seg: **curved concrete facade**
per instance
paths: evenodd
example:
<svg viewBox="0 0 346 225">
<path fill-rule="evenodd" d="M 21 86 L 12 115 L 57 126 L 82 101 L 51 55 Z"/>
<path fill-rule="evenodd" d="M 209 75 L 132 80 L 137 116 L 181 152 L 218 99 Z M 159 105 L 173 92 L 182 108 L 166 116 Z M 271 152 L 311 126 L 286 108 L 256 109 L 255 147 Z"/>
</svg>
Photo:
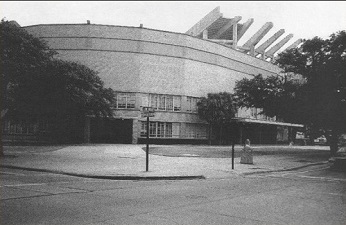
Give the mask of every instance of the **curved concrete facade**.
<svg viewBox="0 0 346 225">
<path fill-rule="evenodd" d="M 30 33 L 47 41 L 50 47 L 58 51 L 62 59 L 79 61 L 97 71 L 107 86 L 119 91 L 144 92 L 194 96 L 199 97 L 209 92 L 232 91 L 236 80 L 260 73 L 264 75 L 278 73 L 279 69 L 273 64 L 237 51 L 222 45 L 183 34 L 133 27 L 129 27 L 98 25 L 36 25 L 24 28 Z"/>
<path fill-rule="evenodd" d="M 161 108 L 151 120 L 158 123 L 150 129 L 156 129 L 156 133 L 153 138 L 206 139 L 206 124 L 198 118 L 195 107 L 190 105 L 195 103 L 194 98 L 203 97 L 212 92 L 232 92 L 237 80 L 259 74 L 268 75 L 278 74 L 281 70 L 276 66 L 268 62 L 213 42 L 183 34 L 136 27 L 131 27 L 85 24 L 65 24 L 61 25 L 38 25 L 23 27 L 30 33 L 47 41 L 48 45 L 59 53 L 58 57 L 65 60 L 77 61 L 98 72 L 105 85 L 120 93 L 128 93 L 134 95 L 135 101 L 134 105 L 126 109 L 119 107 L 114 114 L 119 118 L 131 119 L 133 124 L 132 143 L 137 143 L 143 133 L 143 122 L 146 118 L 141 118 L 140 111 L 141 106 L 151 105 L 154 98 L 161 99 L 156 101 L 164 101 L 165 107 Z M 165 131 L 171 134 L 167 136 L 159 134 L 161 125 Z"/>
</svg>

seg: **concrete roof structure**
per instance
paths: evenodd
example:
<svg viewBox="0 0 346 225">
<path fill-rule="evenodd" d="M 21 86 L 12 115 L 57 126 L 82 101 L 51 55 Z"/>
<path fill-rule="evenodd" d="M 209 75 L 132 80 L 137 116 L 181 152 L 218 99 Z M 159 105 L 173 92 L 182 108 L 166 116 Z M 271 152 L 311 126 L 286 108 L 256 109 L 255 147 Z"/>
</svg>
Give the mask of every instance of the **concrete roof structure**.
<svg viewBox="0 0 346 225">
<path fill-rule="evenodd" d="M 293 34 L 289 34 L 273 46 L 271 45 L 280 38 L 284 34 L 285 30 L 281 29 L 259 46 L 256 46 L 275 25 L 271 22 L 267 22 L 248 40 L 242 46 L 238 46 L 238 42 L 243 36 L 248 29 L 254 22 L 253 18 L 248 19 L 245 23 L 240 23 L 242 16 L 236 16 L 233 18 L 225 18 L 220 11 L 220 7 L 217 7 L 209 13 L 186 32 L 186 34 L 196 37 L 205 39 L 222 44 L 255 57 L 260 57 L 264 60 L 273 60 L 274 54 L 280 50 L 286 50 L 281 48 L 293 37 Z M 298 46 L 303 40 L 299 39 L 286 49 L 290 49 Z M 268 51 L 265 50 L 271 47 Z"/>
</svg>

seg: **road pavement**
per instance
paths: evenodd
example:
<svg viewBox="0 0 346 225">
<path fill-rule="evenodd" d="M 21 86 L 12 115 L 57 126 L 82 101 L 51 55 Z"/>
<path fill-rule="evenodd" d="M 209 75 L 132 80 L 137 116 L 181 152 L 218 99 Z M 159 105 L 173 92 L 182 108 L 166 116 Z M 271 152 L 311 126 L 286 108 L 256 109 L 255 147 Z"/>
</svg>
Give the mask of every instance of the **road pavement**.
<svg viewBox="0 0 346 225">
<path fill-rule="evenodd" d="M 64 224 L 79 225 L 141 224 L 143 225 L 162 224 L 188 225 L 193 224 L 254 224 L 286 224 L 327 225 L 331 224 L 344 225 L 346 220 L 346 177 L 334 176 L 331 180 L 326 165 L 317 165 L 293 171 L 276 172 L 245 175 L 235 175 L 231 178 L 223 178 L 188 180 L 165 180 L 151 181 L 95 179 L 47 173 L 13 169 L 1 168 L 0 203 L 0 216 L 2 225 L 35 225 L 39 224 L 60 225 Z"/>
<path fill-rule="evenodd" d="M 321 148 L 262 146 L 255 146 L 254 165 L 240 164 L 237 157 L 234 171 L 231 168 L 230 157 L 212 158 L 213 152 L 228 151 L 229 147 L 219 147 L 206 152 L 206 146 L 192 146 L 201 149 L 200 151 L 189 151 L 190 146 L 152 146 L 157 148 L 150 157 L 150 171 L 145 173 L 145 153 L 142 145 L 84 145 L 82 146 L 20 147 L 7 148 L 5 152 L 7 156 L 1 162 L 0 179 L 0 217 L 2 225 L 32 225 L 43 224 L 56 225 L 69 224 L 74 225 L 151 224 L 252 224 L 322 224 L 333 224 L 344 225 L 346 220 L 346 173 L 329 171 L 329 166 L 326 162 L 328 150 Z M 108 175 L 111 179 L 95 179 L 87 177 L 67 176 L 62 173 L 72 173 L 76 175 L 94 175 L 98 178 Z M 192 176 L 200 175 L 207 179 L 178 179 L 181 175 Z M 175 156 L 164 156 L 168 152 L 162 147 L 176 149 Z M 236 152 L 240 151 L 242 146 L 236 146 Z M 120 180 L 126 176 L 133 180 Z M 152 177 L 161 179 L 152 182 Z M 170 176 L 176 180 L 165 180 Z M 316 157 L 308 156 L 314 152 Z"/>
<path fill-rule="evenodd" d="M 227 146 L 192 146 L 176 145 L 168 146 L 152 145 L 153 154 L 149 154 L 149 171 L 146 171 L 146 162 L 145 145 L 124 145 L 118 144 L 112 145 L 102 144 L 100 145 L 87 145 L 36 147 L 5 147 L 5 154 L 8 156 L 0 160 L 1 167 L 26 169 L 87 177 L 114 179 L 189 179 L 212 178 L 224 178 L 231 177 L 238 174 L 246 174 L 275 171 L 290 170 L 317 164 L 326 164 L 328 161 L 328 148 L 323 146 L 305 147 L 307 146 L 253 146 L 254 154 L 254 164 L 240 164 L 240 158 L 235 158 L 234 165 L 234 169 L 232 169 L 232 161 L 230 157 L 214 157 L 216 152 L 231 152 L 231 148 Z M 243 146 L 236 146 L 235 151 L 238 156 Z M 167 155 L 167 151 L 175 156 Z"/>
</svg>

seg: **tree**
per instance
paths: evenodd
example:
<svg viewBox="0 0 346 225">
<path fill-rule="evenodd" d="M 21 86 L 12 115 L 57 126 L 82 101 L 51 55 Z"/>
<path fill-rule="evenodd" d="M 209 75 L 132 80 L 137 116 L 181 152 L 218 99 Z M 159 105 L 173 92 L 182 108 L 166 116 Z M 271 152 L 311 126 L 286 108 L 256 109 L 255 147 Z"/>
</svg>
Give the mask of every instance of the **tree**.
<svg viewBox="0 0 346 225">
<path fill-rule="evenodd" d="M 302 121 L 300 116 L 300 110 L 296 110 L 301 108 L 302 102 L 299 100 L 301 96 L 299 91 L 302 86 L 302 83 L 298 82 L 289 75 L 281 76 L 269 76 L 264 78 L 261 74 L 255 76 L 251 79 L 245 78 L 237 82 L 234 89 L 237 102 L 239 107 L 256 108 L 263 108 L 262 114 L 272 117 L 275 116 L 283 119 L 286 121 L 298 123 Z"/>
<path fill-rule="evenodd" d="M 48 63 L 46 68 L 42 68 L 42 72 L 28 77 L 25 82 L 18 83 L 12 96 L 15 100 L 12 106 L 11 111 L 16 115 L 25 115 L 42 116 L 51 115 L 58 116 L 73 115 L 84 116 L 88 115 L 105 116 L 112 116 L 112 106 L 114 99 L 114 94 L 112 89 L 108 88 L 104 88 L 104 82 L 98 77 L 96 72 L 85 66 L 78 63 L 59 60 L 53 60 Z"/>
<path fill-rule="evenodd" d="M 207 97 L 204 97 L 200 99 L 197 104 L 198 109 L 198 113 L 201 119 L 206 120 L 209 124 L 209 143 L 211 143 L 210 137 L 211 131 L 213 127 L 219 127 L 219 142 L 221 145 L 222 139 L 222 130 L 225 125 L 231 122 L 231 119 L 234 118 L 237 108 L 233 97 L 230 93 L 224 92 L 218 93 L 208 93 Z"/>
<path fill-rule="evenodd" d="M 103 81 L 98 77 L 96 72 L 85 66 L 79 63 L 60 60 L 53 58 L 57 53 L 50 49 L 45 42 L 29 34 L 23 29 L 10 22 L 1 20 L 1 35 L 2 49 L 1 53 L 2 79 L 2 115 L 6 116 L 11 119 L 26 118 L 30 118 L 35 119 L 40 118 L 47 119 L 52 126 L 52 135 L 61 141 L 66 141 L 69 133 L 73 132 L 74 127 L 69 125 L 77 121 L 84 122 L 86 115 L 105 116 L 112 116 L 112 107 L 115 95 L 112 89 L 104 87 Z"/>
<path fill-rule="evenodd" d="M 0 35 L 1 43 L 1 83 L 2 87 L 1 91 L 2 97 L 1 96 L 2 116 L 4 116 L 9 109 L 11 109 L 14 99 L 12 95 L 17 87 L 18 83 L 23 83 L 30 79 L 30 77 L 42 71 L 50 61 L 56 53 L 55 51 L 51 50 L 45 42 L 32 36 L 13 22 L 2 20 L 0 24 L 1 31 Z"/>
<path fill-rule="evenodd" d="M 264 78 L 261 76 L 256 76 L 250 80 L 243 80 L 237 83 L 235 90 L 240 102 L 245 105 L 258 107 L 264 109 L 265 114 L 280 116 L 288 122 L 293 122 L 304 123 L 315 130 L 322 129 L 326 131 L 330 131 L 329 140 L 331 151 L 331 155 L 335 155 L 337 148 L 337 136 L 346 130 L 346 94 L 345 90 L 346 84 L 346 35 L 345 30 L 331 35 L 329 39 L 324 40 L 317 37 L 306 41 L 298 48 L 292 49 L 279 54 L 275 62 L 283 69 L 284 75 L 275 77 L 271 76 Z M 292 76 L 302 75 L 301 80 L 288 79 L 287 75 Z"/>
<path fill-rule="evenodd" d="M 1 45 L 1 88 L 1 119 L 2 121 L 12 107 L 14 101 L 13 94 L 18 83 L 23 83 L 27 76 L 35 74 L 37 70 L 45 65 L 56 53 L 48 48 L 48 46 L 42 41 L 32 36 L 13 22 L 9 22 L 2 19 L 0 23 L 0 27 L 1 31 L 0 35 Z M 3 155 L 3 150 L 1 145 L 1 155 Z"/>
</svg>

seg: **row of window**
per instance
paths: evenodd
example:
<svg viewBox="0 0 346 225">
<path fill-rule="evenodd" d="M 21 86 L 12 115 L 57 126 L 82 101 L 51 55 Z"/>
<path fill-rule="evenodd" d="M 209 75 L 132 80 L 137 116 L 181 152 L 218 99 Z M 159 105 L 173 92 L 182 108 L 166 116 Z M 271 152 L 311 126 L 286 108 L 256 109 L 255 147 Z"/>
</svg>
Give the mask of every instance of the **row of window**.
<svg viewBox="0 0 346 225">
<path fill-rule="evenodd" d="M 261 113 L 262 111 L 262 109 L 256 108 L 239 108 L 237 113 L 236 116 L 239 117 L 255 119 L 261 120 L 272 121 L 278 121 L 278 119 L 274 116 L 275 117 L 270 117 L 265 115 Z"/>
<path fill-rule="evenodd" d="M 181 111 L 181 96 L 168 95 L 154 94 L 149 94 L 142 97 L 141 106 L 150 106 L 157 111 Z M 117 93 L 115 107 L 119 109 L 134 109 L 136 102 L 136 93 Z M 238 112 L 237 116 L 242 117 L 251 118 L 270 121 L 276 121 L 276 117 L 269 117 L 261 114 L 261 109 L 254 108 L 246 109 L 241 107 Z M 187 97 L 187 101 L 185 105 L 187 112 L 191 112 L 196 113 L 198 108 L 197 107 L 197 103 L 200 98 L 192 97 Z"/>
<path fill-rule="evenodd" d="M 185 124 L 185 128 L 182 132 L 181 130 L 180 123 L 158 122 L 150 122 L 149 125 L 149 137 L 154 138 L 181 138 L 179 137 L 188 138 L 195 138 L 202 139 L 207 138 L 207 127 L 206 125 L 196 124 Z M 147 122 L 143 121 L 142 120 L 141 128 L 141 132 L 140 136 L 142 137 L 146 137 L 147 135 Z"/>
<path fill-rule="evenodd" d="M 181 111 L 181 97 L 179 96 L 166 95 L 150 94 L 150 106 L 156 110 L 169 111 Z"/>
<path fill-rule="evenodd" d="M 161 111 L 181 111 L 181 96 L 168 95 L 154 94 L 150 94 L 142 97 L 141 106 L 150 106 L 156 110 Z M 136 93 L 117 93 L 116 96 L 115 108 L 122 109 L 134 109 L 136 102 Z M 197 104 L 198 98 L 192 97 L 187 97 L 187 112 L 197 112 Z"/>
<path fill-rule="evenodd" d="M 150 122 L 149 125 L 149 137 L 165 137 L 169 138 L 173 137 L 173 134 L 172 123 L 162 122 Z M 147 135 L 147 122 L 145 122 L 143 121 L 141 125 L 141 137 L 146 137 Z"/>
<path fill-rule="evenodd" d="M 131 109 L 135 108 L 136 99 L 136 95 L 133 93 L 118 93 L 117 92 L 116 97 L 115 107 L 121 109 Z"/>
<path fill-rule="evenodd" d="M 48 131 L 48 127 L 49 125 L 47 120 L 39 120 L 38 123 L 34 121 L 28 120 L 4 120 L 2 124 L 2 130 L 3 134 L 25 134 L 29 135 L 34 134 L 38 129 L 41 133 L 42 132 Z"/>
<path fill-rule="evenodd" d="M 196 124 L 185 124 L 185 130 L 181 133 L 180 123 L 162 122 L 150 122 L 149 129 L 149 136 L 152 138 L 178 138 L 182 137 L 189 138 L 207 138 L 207 129 L 206 125 Z M 35 134 L 38 128 L 42 132 L 48 130 L 48 125 L 47 121 L 43 120 L 38 123 L 31 121 L 19 120 L 21 121 L 11 121 L 9 120 L 2 123 L 2 130 L 3 134 Z M 141 127 L 141 137 L 146 137 L 147 131 L 147 122 L 142 120 Z"/>
</svg>

